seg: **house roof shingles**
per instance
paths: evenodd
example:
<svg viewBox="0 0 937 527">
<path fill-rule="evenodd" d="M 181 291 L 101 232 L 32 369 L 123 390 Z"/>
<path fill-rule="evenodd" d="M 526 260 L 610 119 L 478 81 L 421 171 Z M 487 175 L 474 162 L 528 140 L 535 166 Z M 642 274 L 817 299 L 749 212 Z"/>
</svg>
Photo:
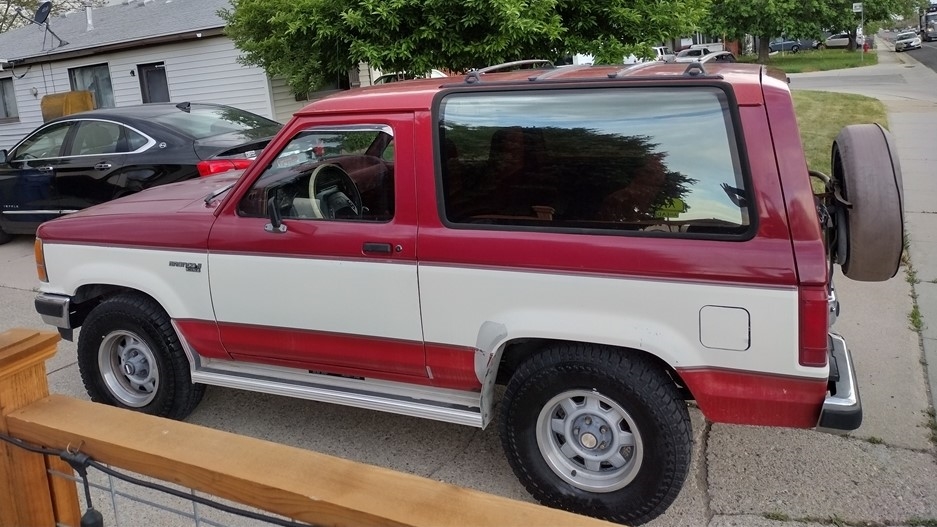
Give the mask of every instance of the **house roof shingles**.
<svg viewBox="0 0 937 527">
<path fill-rule="evenodd" d="M 54 33 L 68 44 L 58 47 L 59 42 L 45 31 L 45 24 L 39 26 L 32 24 L 0 34 L 0 57 L 6 60 L 52 58 L 56 55 L 117 44 L 150 39 L 194 31 L 222 28 L 225 22 L 216 13 L 221 9 L 232 7 L 229 0 L 149 0 L 144 3 L 140 0 L 125 0 L 119 4 L 92 8 L 92 30 L 88 32 L 86 14 L 84 9 L 48 18 L 48 23 Z M 33 13 L 22 13 L 30 18 Z"/>
</svg>

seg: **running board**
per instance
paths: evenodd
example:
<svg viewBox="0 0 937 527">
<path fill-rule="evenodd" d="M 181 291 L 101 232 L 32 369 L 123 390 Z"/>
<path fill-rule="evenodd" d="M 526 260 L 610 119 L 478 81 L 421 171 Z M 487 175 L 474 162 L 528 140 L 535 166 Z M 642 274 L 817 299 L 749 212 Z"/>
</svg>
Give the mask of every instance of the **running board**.
<svg viewBox="0 0 937 527">
<path fill-rule="evenodd" d="M 480 392 L 462 391 L 363 378 L 353 378 L 307 372 L 303 370 L 250 363 L 206 359 L 202 358 L 198 367 L 191 373 L 192 381 L 196 383 L 232 388 L 363 408 L 470 426 L 483 427 L 480 409 Z"/>
</svg>

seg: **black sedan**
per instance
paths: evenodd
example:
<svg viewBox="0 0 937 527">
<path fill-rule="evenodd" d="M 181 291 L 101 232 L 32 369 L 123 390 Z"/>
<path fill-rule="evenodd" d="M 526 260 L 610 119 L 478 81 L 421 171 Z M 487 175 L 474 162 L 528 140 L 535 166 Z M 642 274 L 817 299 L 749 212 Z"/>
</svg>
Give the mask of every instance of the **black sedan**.
<svg viewBox="0 0 937 527">
<path fill-rule="evenodd" d="M 247 166 L 255 155 L 281 127 L 279 123 L 249 112 L 226 106 L 183 102 L 102 109 L 68 115 L 46 123 L 28 135 L 10 150 L 0 150 L 0 244 L 9 241 L 12 234 L 31 234 L 44 221 L 151 187 Z"/>
</svg>

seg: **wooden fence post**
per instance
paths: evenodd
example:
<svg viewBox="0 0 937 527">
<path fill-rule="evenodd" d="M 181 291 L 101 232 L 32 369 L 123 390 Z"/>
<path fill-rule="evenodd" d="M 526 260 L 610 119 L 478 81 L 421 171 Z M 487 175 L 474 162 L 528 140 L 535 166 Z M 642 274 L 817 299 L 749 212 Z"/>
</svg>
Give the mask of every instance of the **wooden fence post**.
<svg viewBox="0 0 937 527">
<path fill-rule="evenodd" d="M 76 485 L 71 481 L 49 475 L 50 469 L 72 475 L 70 466 L 57 457 L 49 457 L 29 452 L 5 442 L 0 442 L 0 527 L 49 526 L 57 523 L 78 526 L 80 519 Z M 45 397 L 49 394 L 44 362 L 56 353 L 56 345 L 60 338 L 56 333 L 24 329 L 13 329 L 0 334 L 0 433 L 8 434 L 6 416 L 16 410 Z"/>
</svg>

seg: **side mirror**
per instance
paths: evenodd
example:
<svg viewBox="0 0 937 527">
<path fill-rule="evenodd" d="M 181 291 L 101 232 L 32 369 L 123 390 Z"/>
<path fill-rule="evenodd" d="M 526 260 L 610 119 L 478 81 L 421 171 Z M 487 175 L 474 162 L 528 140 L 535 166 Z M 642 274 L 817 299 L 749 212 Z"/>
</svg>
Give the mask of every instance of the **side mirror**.
<svg viewBox="0 0 937 527">
<path fill-rule="evenodd" d="M 5 149 L 0 149 L 0 164 L 3 164 L 7 163 L 8 153 L 9 152 Z"/>
</svg>

